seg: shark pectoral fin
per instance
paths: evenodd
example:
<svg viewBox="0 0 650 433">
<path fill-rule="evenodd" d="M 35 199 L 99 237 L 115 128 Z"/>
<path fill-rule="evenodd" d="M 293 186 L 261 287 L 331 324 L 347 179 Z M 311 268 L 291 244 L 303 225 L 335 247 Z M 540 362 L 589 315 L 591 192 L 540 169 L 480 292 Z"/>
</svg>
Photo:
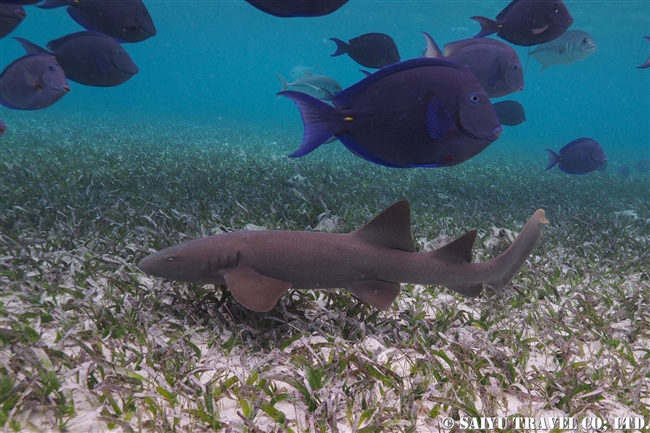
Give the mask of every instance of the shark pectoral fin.
<svg viewBox="0 0 650 433">
<path fill-rule="evenodd" d="M 474 297 L 479 296 L 483 289 L 483 283 L 473 285 L 469 286 L 447 286 L 447 288 L 467 297 Z"/>
<path fill-rule="evenodd" d="M 275 279 L 258 273 L 251 268 L 239 267 L 235 267 L 224 272 L 223 276 L 228 288 L 236 300 L 248 309 L 258 312 L 265 312 L 271 310 L 276 304 L 281 295 L 291 287 L 291 283 Z"/>
<path fill-rule="evenodd" d="M 371 305 L 381 310 L 385 310 L 389 308 L 394 300 L 398 295 L 400 291 L 400 284 L 395 282 L 390 282 L 375 280 L 362 280 L 351 284 L 347 287 L 354 295 Z"/>
</svg>

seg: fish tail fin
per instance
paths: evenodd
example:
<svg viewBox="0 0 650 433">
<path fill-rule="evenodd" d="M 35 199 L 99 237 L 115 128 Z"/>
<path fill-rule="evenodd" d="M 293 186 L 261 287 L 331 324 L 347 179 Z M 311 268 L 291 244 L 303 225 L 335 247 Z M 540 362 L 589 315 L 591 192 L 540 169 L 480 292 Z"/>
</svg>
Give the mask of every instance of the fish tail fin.
<svg viewBox="0 0 650 433">
<path fill-rule="evenodd" d="M 298 157 L 303 156 L 312 151 L 332 137 L 336 132 L 338 121 L 338 109 L 309 95 L 300 92 L 288 90 L 279 92 L 278 95 L 287 97 L 293 101 L 299 108 L 303 122 L 304 128 L 304 136 L 300 148 L 289 156 L 293 157 Z"/>
<path fill-rule="evenodd" d="M 440 49 L 431 36 L 427 33 L 423 31 L 422 34 L 424 35 L 426 42 L 426 49 L 424 53 L 424 57 L 431 58 L 441 58 L 445 57 Z"/>
<path fill-rule="evenodd" d="M 36 6 L 39 8 L 44 9 L 48 9 L 71 5 L 73 2 L 70 0 L 46 0 L 43 4 L 39 5 Z"/>
<path fill-rule="evenodd" d="M 549 161 L 547 166 L 545 170 L 549 170 L 561 161 L 561 156 L 552 150 L 550 149 L 545 149 L 549 154 Z"/>
<path fill-rule="evenodd" d="M 545 216 L 544 209 L 538 209 L 531 217 L 524 226 L 515 240 L 506 251 L 499 256 L 484 264 L 497 270 L 495 277 L 485 282 L 497 292 L 501 293 L 506 284 L 508 284 L 524 263 L 537 244 L 541 236 L 542 230 L 542 226 L 549 223 Z"/>
<path fill-rule="evenodd" d="M 336 38 L 331 38 L 329 39 L 336 43 L 337 48 L 336 51 L 330 56 L 339 56 L 348 53 L 350 46 L 349 44 L 344 41 L 341 40 Z"/>
<path fill-rule="evenodd" d="M 17 37 L 13 37 L 16 41 L 20 43 L 27 53 L 28 54 L 37 54 L 41 53 L 52 54 L 47 50 L 23 38 Z"/>
<path fill-rule="evenodd" d="M 469 18 L 478 22 L 481 26 L 481 30 L 478 34 L 473 37 L 476 38 L 482 38 L 488 35 L 498 32 L 498 25 L 497 21 L 490 19 L 486 17 L 478 16 L 473 16 Z"/>
</svg>

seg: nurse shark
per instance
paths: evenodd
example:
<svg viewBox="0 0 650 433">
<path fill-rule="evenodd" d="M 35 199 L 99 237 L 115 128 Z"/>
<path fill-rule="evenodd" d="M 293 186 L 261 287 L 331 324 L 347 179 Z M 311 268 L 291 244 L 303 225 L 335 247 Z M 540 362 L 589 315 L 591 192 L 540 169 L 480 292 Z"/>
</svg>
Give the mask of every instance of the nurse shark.
<svg viewBox="0 0 650 433">
<path fill-rule="evenodd" d="M 542 225 L 548 223 L 543 209 L 536 210 L 507 250 L 497 257 L 484 263 L 471 263 L 472 249 L 477 232 L 473 230 L 439 249 L 429 252 L 416 252 L 410 233 L 410 207 L 408 201 L 402 200 L 392 205 L 356 231 L 346 234 L 339 234 L 299 231 L 238 231 L 199 238 L 167 248 L 146 257 L 139 262 L 138 267 L 147 274 L 168 279 L 203 284 L 226 285 L 236 300 L 250 310 L 264 312 L 273 308 L 282 294 L 291 289 L 319 289 L 346 288 L 362 300 L 379 309 L 388 309 L 400 291 L 400 283 L 444 286 L 465 296 L 474 297 L 481 293 L 484 282 L 499 293 L 521 267 L 536 245 L 542 233 Z"/>
</svg>

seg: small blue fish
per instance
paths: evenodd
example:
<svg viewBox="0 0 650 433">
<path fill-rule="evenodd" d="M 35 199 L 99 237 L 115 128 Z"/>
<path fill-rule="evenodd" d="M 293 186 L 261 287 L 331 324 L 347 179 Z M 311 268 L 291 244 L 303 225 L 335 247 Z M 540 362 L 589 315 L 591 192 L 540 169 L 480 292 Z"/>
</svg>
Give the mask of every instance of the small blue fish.
<svg viewBox="0 0 650 433">
<path fill-rule="evenodd" d="M 631 172 L 628 166 L 624 164 L 616 164 L 614 170 L 615 173 L 619 176 L 623 178 L 629 178 Z"/>
<path fill-rule="evenodd" d="M 525 112 L 523 107 L 518 101 L 506 100 L 493 103 L 493 107 L 501 124 L 509 126 L 516 126 L 526 121 Z"/>
<path fill-rule="evenodd" d="M 54 57 L 48 54 L 41 53 L 37 54 L 29 54 L 16 60 L 7 66 L 0 76 L 0 104 L 8 108 L 19 110 L 34 110 L 41 109 L 51 106 L 69 92 L 70 88 L 63 70 Z"/>
<path fill-rule="evenodd" d="M 371 162 L 390 167 L 439 167 L 457 165 L 478 154 L 499 137 L 503 129 L 498 120 L 487 94 L 467 66 L 446 59 L 417 58 L 385 67 L 334 96 L 332 100 L 334 107 L 305 94 L 293 91 L 285 91 L 278 94 L 290 98 L 300 109 L 304 126 L 304 136 L 300 148 L 290 156 L 295 157 L 306 155 L 334 136 L 356 155 Z"/>
<path fill-rule="evenodd" d="M 649 68 L 650 66 L 650 56 L 646 61 L 646 62 L 636 68 L 641 69 Z M 650 41 L 650 36 L 644 36 L 645 39 L 649 41 Z"/>
<path fill-rule="evenodd" d="M 68 79 L 88 86 L 111 87 L 122 84 L 140 71 L 124 48 L 115 39 L 98 32 L 83 31 L 71 34 L 49 42 L 46 47 L 53 51 L 51 52 L 22 38 L 14 37 L 29 53 L 45 53 L 55 56 L 65 73 Z"/>
<path fill-rule="evenodd" d="M 45 9 L 67 6 L 67 12 L 76 22 L 87 30 L 100 32 L 116 39 L 120 42 L 139 42 L 156 35 L 157 31 L 150 15 L 142 0 L 46 0 L 44 4 L 36 6 Z"/>
<path fill-rule="evenodd" d="M 381 33 L 368 33 L 351 39 L 348 43 L 336 38 L 330 38 L 337 46 L 336 52 L 330 55 L 334 57 L 346 54 L 356 62 L 365 67 L 378 69 L 399 62 L 401 58 L 397 47 L 393 39 L 389 35 Z"/>
<path fill-rule="evenodd" d="M 569 143 L 560 150 L 559 154 L 550 149 L 545 149 L 549 154 L 549 162 L 546 171 L 558 164 L 559 169 L 568 174 L 583 174 L 594 171 L 607 162 L 607 158 L 600 144 L 591 138 L 584 137 L 575 140 Z"/>
<path fill-rule="evenodd" d="M 26 12 L 22 5 L 16 4 L 0 3 L 0 38 L 3 38 L 13 31 L 22 21 L 26 16 Z"/>
<path fill-rule="evenodd" d="M 634 167 L 637 171 L 642 172 L 649 172 L 650 170 L 650 160 L 648 159 L 642 159 L 644 160 L 637 161 L 634 165 Z"/>
<path fill-rule="evenodd" d="M 445 53 L 447 58 L 467 66 L 472 71 L 487 93 L 490 98 L 500 97 L 524 90 L 524 78 L 522 64 L 515 50 L 507 44 L 494 39 L 484 38 L 471 38 L 453 42 L 445 45 Z M 425 56 L 440 58 L 445 56 L 429 34 L 423 32 L 427 46 Z"/>
<path fill-rule="evenodd" d="M 495 20 L 479 16 L 474 16 L 470 18 L 479 22 L 482 28 L 475 38 L 481 38 L 494 33 L 501 38 L 516 45 L 530 46 L 552 41 L 564 33 L 574 21 L 566 6 L 562 0 L 514 0 L 499 13 Z"/>
<path fill-rule="evenodd" d="M 337 10 L 349 0 L 309 0 L 305 1 L 289 0 L 245 0 L 250 4 L 259 10 L 271 15 L 278 17 L 288 18 L 293 17 L 317 17 L 327 15 Z"/>
</svg>

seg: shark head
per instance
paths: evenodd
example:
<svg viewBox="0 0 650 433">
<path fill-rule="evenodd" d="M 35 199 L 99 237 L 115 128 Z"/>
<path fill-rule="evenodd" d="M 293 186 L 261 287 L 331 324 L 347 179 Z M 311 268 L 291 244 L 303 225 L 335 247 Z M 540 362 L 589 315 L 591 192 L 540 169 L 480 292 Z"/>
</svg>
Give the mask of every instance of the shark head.
<svg viewBox="0 0 650 433">
<path fill-rule="evenodd" d="M 206 253 L 205 240 L 210 237 L 197 239 L 166 248 L 142 259 L 138 264 L 138 268 L 148 275 L 173 280 L 204 284 L 221 282 L 219 271 L 226 267 L 236 266 L 237 257 L 232 262 L 227 257 L 225 262 L 210 260 L 211 255 Z"/>
</svg>

